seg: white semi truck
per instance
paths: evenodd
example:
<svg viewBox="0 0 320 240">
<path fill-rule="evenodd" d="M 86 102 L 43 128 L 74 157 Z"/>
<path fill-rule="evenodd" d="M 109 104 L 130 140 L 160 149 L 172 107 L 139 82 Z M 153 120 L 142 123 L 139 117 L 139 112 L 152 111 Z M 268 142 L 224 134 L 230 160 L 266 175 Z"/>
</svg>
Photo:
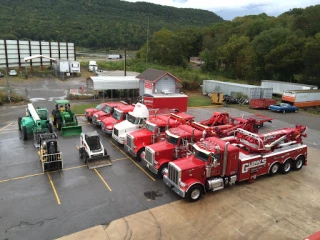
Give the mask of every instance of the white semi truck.
<svg viewBox="0 0 320 240">
<path fill-rule="evenodd" d="M 125 144 L 127 134 L 137 130 L 143 127 L 144 122 L 148 119 L 149 115 L 149 111 L 147 107 L 143 104 L 139 103 L 137 103 L 133 111 L 128 113 L 126 117 L 126 120 L 119 123 L 115 125 L 112 134 L 112 138 L 121 144 Z"/>
<path fill-rule="evenodd" d="M 96 62 L 97 61 L 89 61 L 89 72 L 96 72 L 98 70 L 98 66 Z"/>
</svg>

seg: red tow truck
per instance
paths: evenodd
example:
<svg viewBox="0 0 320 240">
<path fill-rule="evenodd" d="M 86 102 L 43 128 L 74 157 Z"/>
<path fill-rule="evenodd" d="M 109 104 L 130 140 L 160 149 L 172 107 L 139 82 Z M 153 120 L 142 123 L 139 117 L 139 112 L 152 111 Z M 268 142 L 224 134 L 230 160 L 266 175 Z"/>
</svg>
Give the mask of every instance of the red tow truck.
<svg viewBox="0 0 320 240">
<path fill-rule="evenodd" d="M 104 117 L 101 121 L 101 129 L 105 132 L 111 135 L 115 124 L 119 123 L 125 120 L 128 113 L 133 111 L 134 109 L 134 105 L 122 105 L 115 107 L 111 116 Z"/>
<path fill-rule="evenodd" d="M 127 134 L 127 139 L 124 147 L 127 152 L 131 155 L 138 158 L 137 160 L 141 161 L 141 155 L 145 150 L 145 146 L 158 142 L 165 139 L 165 132 L 166 130 L 192 120 L 195 117 L 184 113 L 175 113 L 177 114 L 170 113 L 172 114 L 157 115 L 153 116 L 149 116 L 149 119 L 147 120 L 144 128 L 131 133 Z"/>
<path fill-rule="evenodd" d="M 250 119 L 246 120 L 244 119 L 235 125 L 229 124 L 209 127 L 196 122 L 190 122 L 168 130 L 166 132 L 166 141 L 159 142 L 145 147 L 145 152 L 142 152 L 142 157 L 143 163 L 152 173 L 157 174 L 160 178 L 163 174 L 163 172 L 167 167 L 169 162 L 173 161 L 184 156 L 186 156 L 188 143 L 200 140 L 201 136 L 203 138 L 207 137 L 212 136 L 224 137 L 232 135 L 236 129 L 241 128 L 251 132 L 257 132 L 256 123 L 255 119 Z"/>
<path fill-rule="evenodd" d="M 94 108 L 88 108 L 86 109 L 84 114 L 88 122 L 91 122 L 92 120 L 93 115 L 97 112 L 99 111 L 103 111 L 104 109 L 107 105 L 107 103 L 102 103 L 98 105 Z"/>
<path fill-rule="evenodd" d="M 119 106 L 123 106 L 128 104 L 125 102 L 108 102 L 105 108 L 93 114 L 92 121 L 93 124 L 97 126 L 99 126 L 101 125 L 101 121 L 106 117 L 110 116 L 113 112 L 114 108 L 115 108 Z"/>
<path fill-rule="evenodd" d="M 307 165 L 307 146 L 303 144 L 302 137 L 306 137 L 306 127 L 298 125 L 294 128 L 286 128 L 264 134 L 256 134 L 240 129 L 237 132 L 234 137 L 228 137 L 221 139 L 214 137 L 210 137 L 198 142 L 192 146 L 192 151 L 184 158 L 168 163 L 168 169 L 164 171 L 163 181 L 180 196 L 187 199 L 192 202 L 199 200 L 202 195 L 207 191 L 215 191 L 223 189 L 227 185 L 231 185 L 245 180 L 252 182 L 259 176 L 268 174 L 273 175 L 280 171 L 284 174 L 289 173 L 291 169 L 296 170 L 300 170 L 305 165 Z"/>
</svg>

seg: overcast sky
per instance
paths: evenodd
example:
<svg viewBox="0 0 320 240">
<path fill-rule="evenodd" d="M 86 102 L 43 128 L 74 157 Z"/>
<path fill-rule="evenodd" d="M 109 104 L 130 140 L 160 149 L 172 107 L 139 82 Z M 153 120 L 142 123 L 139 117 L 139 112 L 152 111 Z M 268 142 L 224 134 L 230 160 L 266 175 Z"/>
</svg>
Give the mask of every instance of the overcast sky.
<svg viewBox="0 0 320 240">
<path fill-rule="evenodd" d="M 241 16 L 255 14 L 259 14 L 264 12 L 271 16 L 277 16 L 280 14 L 293 8 L 304 8 L 308 6 L 313 5 L 320 4 L 320 0 L 138 0 L 138 1 L 142 1 L 147 2 L 164 5 L 182 8 L 193 8 L 209 10 L 214 12 L 226 20 L 231 20 L 237 16 Z M 131 2 L 138 2 L 135 0 L 124 0 Z"/>
</svg>

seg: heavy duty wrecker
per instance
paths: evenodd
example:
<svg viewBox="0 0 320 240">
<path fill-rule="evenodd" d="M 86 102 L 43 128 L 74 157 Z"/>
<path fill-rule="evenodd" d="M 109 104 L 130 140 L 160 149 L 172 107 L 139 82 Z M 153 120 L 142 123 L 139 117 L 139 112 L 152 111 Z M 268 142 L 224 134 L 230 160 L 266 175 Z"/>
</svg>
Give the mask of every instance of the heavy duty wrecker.
<svg viewBox="0 0 320 240">
<path fill-rule="evenodd" d="M 42 165 L 43 172 L 54 171 L 61 170 L 63 167 L 63 163 L 62 154 L 59 150 L 57 139 L 57 135 L 53 133 L 45 133 L 39 135 L 39 153 L 40 161 Z"/>
<path fill-rule="evenodd" d="M 20 116 L 18 119 L 18 127 L 22 132 L 22 136 L 23 140 L 27 140 L 28 139 L 28 135 L 33 134 L 34 136 L 34 143 L 36 147 L 39 147 L 39 134 L 46 133 L 52 133 L 53 130 L 50 121 L 47 116 L 49 111 L 45 108 L 37 108 L 36 110 L 32 104 L 28 104 L 27 106 L 26 113 L 27 116 L 22 118 Z"/>
<path fill-rule="evenodd" d="M 98 133 L 94 131 L 95 132 L 87 133 L 81 133 L 80 138 L 79 157 L 84 160 L 84 163 L 87 164 L 88 168 L 91 169 L 103 167 L 112 165 L 112 163 L 106 149 L 105 149 L 100 140 L 100 137 Z"/>
<path fill-rule="evenodd" d="M 70 108 L 70 104 L 68 100 L 55 100 L 55 108 L 52 112 L 52 123 L 56 126 L 57 130 L 61 130 L 62 137 L 63 136 L 70 136 L 77 135 L 81 134 L 82 130 L 82 127 L 78 125 L 78 122 L 75 114 Z"/>
<path fill-rule="evenodd" d="M 209 127 L 196 122 L 188 122 L 175 128 L 172 128 L 166 131 L 166 141 L 159 142 L 145 147 L 145 152 L 142 153 L 142 157 L 143 163 L 149 170 L 155 174 L 157 174 L 161 177 L 168 166 L 168 163 L 175 160 L 180 158 L 186 156 L 188 149 L 188 144 L 200 140 L 200 138 L 203 138 L 211 136 L 224 137 L 232 135 L 236 129 L 241 128 L 251 132 L 257 132 L 256 123 L 254 119 L 249 119 L 240 122 L 236 125 L 231 124 Z"/>
<path fill-rule="evenodd" d="M 145 146 L 158 142 L 165 139 L 165 132 L 166 130 L 192 120 L 194 117 L 190 115 L 183 113 L 178 113 L 174 114 L 173 113 L 169 114 L 150 116 L 146 123 L 144 128 L 131 133 L 127 134 L 127 138 L 124 147 L 127 152 L 131 155 L 138 158 L 136 159 L 141 162 L 141 155 L 145 150 Z"/>
<path fill-rule="evenodd" d="M 294 128 L 286 128 L 264 134 L 259 134 L 251 133 L 245 130 L 238 129 L 234 136 L 227 137 L 222 139 L 215 137 L 210 137 L 196 143 L 191 147 L 193 152 L 189 152 L 187 157 L 168 163 L 168 169 L 164 171 L 163 181 L 180 196 L 186 198 L 190 201 L 197 201 L 207 191 L 215 191 L 223 189 L 227 185 L 232 185 L 237 182 L 246 181 L 253 182 L 258 176 L 267 174 L 272 175 L 276 174 L 279 170 L 284 174 L 289 173 L 291 169 L 300 170 L 303 165 L 307 165 L 307 146 L 302 143 L 302 137 L 306 137 L 306 128 L 298 125 Z"/>
</svg>

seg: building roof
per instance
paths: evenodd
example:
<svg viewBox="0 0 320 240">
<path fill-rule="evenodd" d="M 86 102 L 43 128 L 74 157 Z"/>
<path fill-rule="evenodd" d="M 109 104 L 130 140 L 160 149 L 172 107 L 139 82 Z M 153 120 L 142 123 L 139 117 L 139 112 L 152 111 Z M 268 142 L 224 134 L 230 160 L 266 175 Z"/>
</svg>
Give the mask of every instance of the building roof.
<svg viewBox="0 0 320 240">
<path fill-rule="evenodd" d="M 150 68 L 145 71 L 137 76 L 136 78 L 144 80 L 146 80 L 150 81 L 155 82 L 165 75 L 169 75 L 175 79 L 176 81 L 180 82 L 180 80 L 179 79 L 168 72 L 160 70 Z"/>
<path fill-rule="evenodd" d="M 117 89 L 138 89 L 139 87 L 139 79 L 138 79 L 134 76 L 92 76 L 87 79 L 87 86 L 89 81 L 92 81 L 92 84 L 93 90 L 98 90 Z"/>
</svg>

